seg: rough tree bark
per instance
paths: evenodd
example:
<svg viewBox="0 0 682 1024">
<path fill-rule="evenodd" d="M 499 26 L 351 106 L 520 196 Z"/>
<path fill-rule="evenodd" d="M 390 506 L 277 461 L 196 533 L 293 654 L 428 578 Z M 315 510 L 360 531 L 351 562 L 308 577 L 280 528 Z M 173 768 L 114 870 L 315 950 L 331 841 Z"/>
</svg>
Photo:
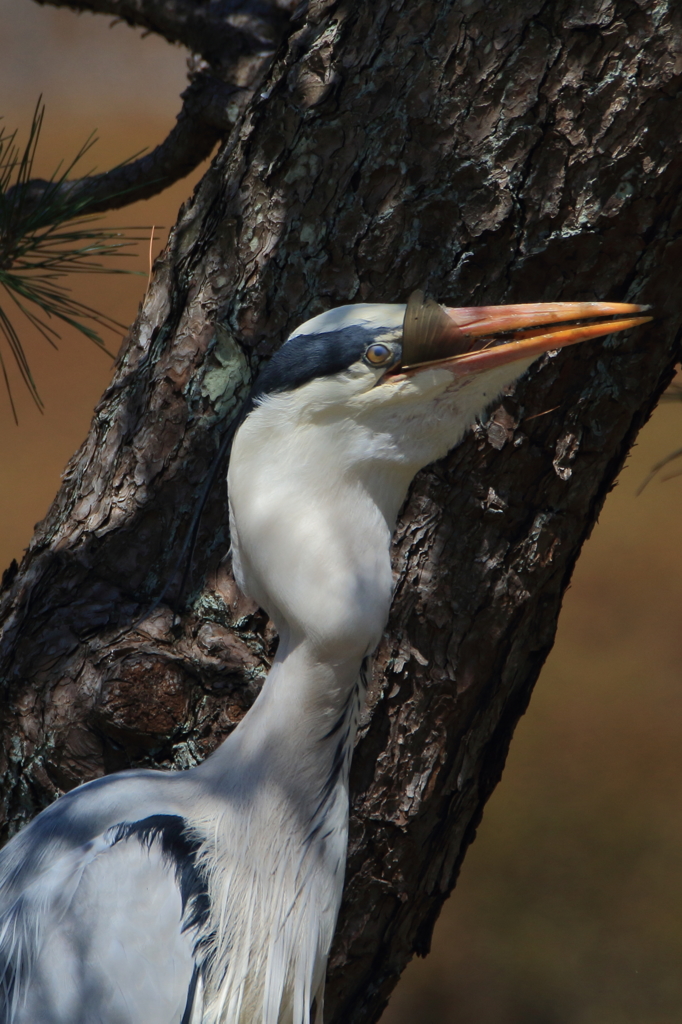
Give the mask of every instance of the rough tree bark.
<svg viewBox="0 0 682 1024">
<path fill-rule="evenodd" d="M 635 334 L 546 357 L 449 458 L 418 476 L 402 515 L 394 546 L 397 591 L 353 765 L 353 811 L 347 892 L 329 971 L 329 1022 L 374 1022 L 410 955 L 428 950 L 431 929 L 502 769 L 510 738 L 553 640 L 558 612 L 576 558 L 640 426 L 647 419 L 679 356 L 679 291 L 682 274 L 681 17 L 672 0 L 420 0 L 315 0 L 280 50 L 258 93 L 181 214 L 87 439 L 66 470 L 62 488 L 17 573 L 8 573 L 2 598 L 2 810 L 9 833 L 64 790 L 101 773 L 140 763 L 182 768 L 204 757 L 240 719 L 257 693 L 275 641 L 262 614 L 237 595 L 229 571 L 224 485 L 213 488 L 201 525 L 187 595 L 179 595 L 177 576 L 162 605 L 146 613 L 169 577 L 210 464 L 258 365 L 297 323 L 327 307 L 352 300 L 401 301 L 418 285 L 448 304 L 604 298 L 652 302 L 660 319 Z"/>
</svg>

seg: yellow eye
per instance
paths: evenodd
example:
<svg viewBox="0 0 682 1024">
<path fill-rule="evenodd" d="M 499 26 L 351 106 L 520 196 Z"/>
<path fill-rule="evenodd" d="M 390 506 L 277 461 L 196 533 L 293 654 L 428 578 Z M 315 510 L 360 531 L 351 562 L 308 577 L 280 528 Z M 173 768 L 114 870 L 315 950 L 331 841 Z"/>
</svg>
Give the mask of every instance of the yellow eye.
<svg viewBox="0 0 682 1024">
<path fill-rule="evenodd" d="M 392 351 L 384 344 L 377 343 L 368 347 L 365 353 L 365 357 L 368 362 L 373 365 L 378 366 L 385 364 L 392 358 Z"/>
</svg>

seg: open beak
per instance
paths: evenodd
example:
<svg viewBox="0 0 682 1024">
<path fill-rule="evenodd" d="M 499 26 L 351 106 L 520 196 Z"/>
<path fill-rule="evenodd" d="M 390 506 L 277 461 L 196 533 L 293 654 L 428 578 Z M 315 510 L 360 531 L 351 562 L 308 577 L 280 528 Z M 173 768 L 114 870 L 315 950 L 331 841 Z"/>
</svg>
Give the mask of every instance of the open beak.
<svg viewBox="0 0 682 1024">
<path fill-rule="evenodd" d="M 534 359 L 545 352 L 634 327 L 650 321 L 653 317 L 640 315 L 649 308 L 634 304 L 599 302 L 567 302 L 455 308 L 443 307 L 417 290 L 411 295 L 406 308 L 403 331 L 402 356 L 399 372 L 440 365 L 454 373 L 468 375 L 518 360 Z"/>
</svg>

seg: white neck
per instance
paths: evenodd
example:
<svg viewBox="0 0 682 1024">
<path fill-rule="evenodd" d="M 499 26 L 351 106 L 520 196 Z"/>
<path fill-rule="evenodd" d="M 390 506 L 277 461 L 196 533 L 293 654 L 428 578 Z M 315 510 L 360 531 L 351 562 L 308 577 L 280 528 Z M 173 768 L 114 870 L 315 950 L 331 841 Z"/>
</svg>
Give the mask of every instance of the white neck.
<svg viewBox="0 0 682 1024">
<path fill-rule="evenodd" d="M 385 470 L 377 460 L 356 458 L 355 450 L 367 449 L 363 432 L 354 420 L 329 417 L 313 422 L 282 414 L 286 399 L 278 397 L 252 412 L 235 438 L 228 479 L 233 565 L 238 585 L 268 612 L 282 638 L 287 635 L 290 649 L 303 642 L 310 648 L 312 661 L 331 665 L 360 660 L 374 649 L 381 636 L 389 610 L 392 592 L 389 549 L 394 520 L 412 476 Z"/>
<path fill-rule="evenodd" d="M 212 935 L 220 936 L 207 986 L 216 1020 L 309 1023 L 314 993 L 320 1020 L 325 967 L 341 899 L 348 829 L 348 777 L 357 721 L 364 695 L 362 664 L 380 640 L 390 609 L 392 582 L 389 547 L 395 519 L 416 471 L 454 446 L 486 400 L 480 389 L 461 387 L 449 395 L 450 373 L 429 369 L 416 377 L 370 389 L 356 373 L 312 382 L 291 393 L 271 396 L 248 416 L 235 437 L 228 479 L 234 571 L 238 585 L 268 612 L 281 636 L 276 658 L 256 704 L 218 750 L 194 771 L 210 784 L 201 790 L 218 796 L 218 817 L 205 816 L 218 852 L 211 858 Z M 241 931 L 224 927 L 223 913 L 229 902 L 240 909 Z"/>
<path fill-rule="evenodd" d="M 389 550 L 395 520 L 412 478 L 422 466 L 446 453 L 460 439 L 480 408 L 520 371 L 504 367 L 484 384 L 475 379 L 454 382 L 448 370 L 435 369 L 369 390 L 363 378 L 350 375 L 311 382 L 297 391 L 270 396 L 246 418 L 235 438 L 228 477 L 233 562 L 237 584 L 269 613 L 280 635 L 280 649 L 262 693 L 240 730 L 253 730 L 254 743 L 273 733 L 284 746 L 318 741 L 338 715 L 354 686 L 363 658 L 371 654 L 379 642 L 388 617 L 393 587 Z"/>
<path fill-rule="evenodd" d="M 223 760 L 234 777 L 236 763 L 243 763 L 242 779 L 297 769 L 302 804 L 314 801 L 320 784 L 336 773 L 339 782 L 346 776 L 365 688 L 358 684 L 364 658 L 372 653 L 381 638 L 390 607 L 393 586 L 389 550 L 393 522 L 409 480 L 397 494 L 369 487 L 364 472 L 340 472 L 342 439 L 332 431 L 289 429 L 265 406 L 253 413 L 238 433 L 230 464 L 229 485 L 233 561 L 237 583 L 269 613 L 279 633 L 279 649 L 260 696 L 228 742 L 205 764 L 218 771 Z M 339 766 L 339 743 L 342 739 L 348 755 Z M 337 464 L 328 465 L 330 451 Z"/>
</svg>

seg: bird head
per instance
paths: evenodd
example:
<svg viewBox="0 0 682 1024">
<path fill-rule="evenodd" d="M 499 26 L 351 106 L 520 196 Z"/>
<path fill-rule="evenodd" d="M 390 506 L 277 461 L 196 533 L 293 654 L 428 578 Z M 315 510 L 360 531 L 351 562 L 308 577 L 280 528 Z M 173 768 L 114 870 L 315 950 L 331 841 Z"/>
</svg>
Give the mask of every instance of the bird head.
<svg viewBox="0 0 682 1024">
<path fill-rule="evenodd" d="M 351 446 L 361 460 L 392 447 L 412 476 L 422 466 L 444 455 L 491 403 L 543 353 L 639 325 L 651 318 L 641 315 L 646 307 L 632 304 L 597 302 L 571 302 L 447 308 L 415 291 L 406 305 L 358 303 L 339 307 L 316 316 L 297 328 L 261 372 L 252 394 L 252 407 L 266 412 L 270 431 L 305 434 L 307 428 L 327 427 L 336 432 L 343 448 L 354 434 L 359 444 Z M 349 427 L 360 427 L 361 437 Z M 330 459 L 336 447 L 330 443 Z"/>
<path fill-rule="evenodd" d="M 354 639 L 368 651 L 377 640 L 389 609 L 392 582 L 388 552 L 392 528 L 412 478 L 421 467 L 445 455 L 503 390 L 542 353 L 643 323 L 640 306 L 609 303 L 565 303 L 469 308 L 444 308 L 417 292 L 407 304 L 350 304 L 318 315 L 295 330 L 257 377 L 247 412 L 235 436 L 228 475 L 233 562 L 237 583 L 279 623 L 295 624 L 299 634 L 313 636 L 321 624 L 335 624 L 330 633 L 345 651 Z"/>
</svg>

